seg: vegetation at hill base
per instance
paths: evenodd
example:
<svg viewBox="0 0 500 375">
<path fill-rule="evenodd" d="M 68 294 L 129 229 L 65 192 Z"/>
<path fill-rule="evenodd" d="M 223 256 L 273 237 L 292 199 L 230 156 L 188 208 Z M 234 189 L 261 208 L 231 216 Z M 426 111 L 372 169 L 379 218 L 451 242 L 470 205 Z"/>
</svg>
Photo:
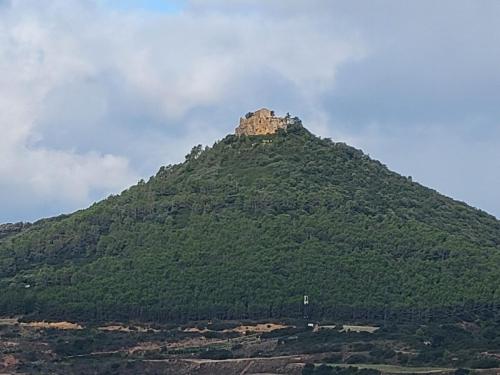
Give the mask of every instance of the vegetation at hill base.
<svg viewBox="0 0 500 375">
<path fill-rule="evenodd" d="M 73 329 L 58 329 L 48 325 L 33 324 L 25 320 L 0 319 L 0 371 L 8 373 L 39 374 L 161 374 L 192 375 L 256 373 L 284 373 L 292 375 L 309 374 L 438 374 L 442 375 L 497 374 L 500 366 L 500 338 L 492 333 L 500 330 L 500 322 L 421 324 L 408 323 L 386 325 L 371 333 L 346 331 L 342 324 L 310 327 L 301 319 L 220 322 L 200 321 L 178 325 L 173 324 L 129 322 L 128 324 L 108 323 L 104 325 L 89 323 Z M 265 332 L 259 331 L 259 327 L 267 327 Z"/>
<path fill-rule="evenodd" d="M 230 319 L 302 316 L 302 297 L 307 294 L 311 302 L 309 314 L 313 319 L 420 320 L 484 317 L 491 319 L 500 315 L 500 222 L 491 215 L 451 199 L 395 173 L 357 149 L 313 136 L 300 123 L 272 135 L 237 137 L 231 134 L 210 148 L 194 147 L 181 164 L 162 167 L 155 176 L 84 210 L 21 227 L 12 227 L 0 237 L 0 314 L 29 314 L 42 317 L 86 320 L 133 319 L 162 321 L 212 319 Z"/>
</svg>

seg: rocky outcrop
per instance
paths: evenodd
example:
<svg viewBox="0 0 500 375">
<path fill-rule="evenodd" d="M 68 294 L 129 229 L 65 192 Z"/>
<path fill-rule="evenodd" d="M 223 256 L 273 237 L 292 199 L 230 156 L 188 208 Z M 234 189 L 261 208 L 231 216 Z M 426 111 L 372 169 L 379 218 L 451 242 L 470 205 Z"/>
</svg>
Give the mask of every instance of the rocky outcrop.
<svg viewBox="0 0 500 375">
<path fill-rule="evenodd" d="M 257 135 L 274 134 L 280 129 L 285 129 L 296 121 L 296 119 L 292 119 L 288 114 L 286 117 L 279 117 L 275 116 L 274 111 L 264 108 L 263 108 L 255 112 L 249 112 L 244 118 L 240 118 L 240 123 L 235 132 L 237 136 L 248 135 Z"/>
</svg>

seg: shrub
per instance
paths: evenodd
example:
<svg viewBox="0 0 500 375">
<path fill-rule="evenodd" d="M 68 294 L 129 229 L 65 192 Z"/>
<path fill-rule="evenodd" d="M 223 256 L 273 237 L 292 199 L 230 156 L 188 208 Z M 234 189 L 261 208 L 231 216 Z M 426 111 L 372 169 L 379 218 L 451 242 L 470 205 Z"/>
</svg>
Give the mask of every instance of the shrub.
<svg viewBox="0 0 500 375">
<path fill-rule="evenodd" d="M 310 363 L 306 363 L 303 368 L 302 373 L 302 375 L 313 375 L 315 372 L 315 368 L 314 364 Z"/>
<path fill-rule="evenodd" d="M 207 326 L 207 329 L 215 331 L 221 331 L 233 329 L 241 325 L 239 324 L 241 323 L 229 322 L 213 322 Z"/>
<path fill-rule="evenodd" d="M 314 374 L 317 375 L 328 375 L 333 374 L 334 371 L 332 367 L 331 367 L 327 365 L 323 364 L 315 368 Z"/>
<path fill-rule="evenodd" d="M 233 355 L 231 351 L 223 349 L 209 349 L 206 351 L 202 352 L 199 354 L 199 358 L 207 359 L 220 360 L 229 359 L 233 358 Z"/>
<path fill-rule="evenodd" d="M 231 349 L 233 351 L 235 351 L 243 348 L 243 345 L 239 343 L 234 345 L 233 345 Z"/>
<path fill-rule="evenodd" d="M 223 338 L 223 334 L 221 332 L 217 332 L 207 331 L 209 332 L 205 332 L 202 334 L 205 338 L 210 339 L 216 339 Z"/>
<path fill-rule="evenodd" d="M 352 364 L 356 364 L 367 363 L 369 358 L 363 355 L 359 355 L 355 354 L 356 355 L 351 355 L 345 362 L 345 363 Z"/>
<path fill-rule="evenodd" d="M 332 355 L 325 358 L 324 359 L 323 361 L 327 363 L 338 363 L 342 362 L 342 355 L 340 354 L 332 354 Z"/>
<path fill-rule="evenodd" d="M 377 360 L 383 360 L 393 358 L 396 354 L 395 350 L 390 349 L 380 348 L 375 348 L 369 352 L 370 356 Z"/>
<path fill-rule="evenodd" d="M 482 369 L 495 368 L 500 366 L 500 361 L 496 359 L 492 358 L 481 358 L 470 361 L 469 365 L 472 368 Z"/>
<path fill-rule="evenodd" d="M 364 351 L 369 351 L 373 349 L 374 347 L 374 345 L 370 343 L 366 343 L 362 342 L 363 343 L 356 343 L 352 344 L 352 350 L 355 351 L 361 352 Z"/>
<path fill-rule="evenodd" d="M 362 369 L 358 371 L 358 374 L 361 375 L 379 375 L 382 373 L 378 370 L 374 369 Z"/>
</svg>

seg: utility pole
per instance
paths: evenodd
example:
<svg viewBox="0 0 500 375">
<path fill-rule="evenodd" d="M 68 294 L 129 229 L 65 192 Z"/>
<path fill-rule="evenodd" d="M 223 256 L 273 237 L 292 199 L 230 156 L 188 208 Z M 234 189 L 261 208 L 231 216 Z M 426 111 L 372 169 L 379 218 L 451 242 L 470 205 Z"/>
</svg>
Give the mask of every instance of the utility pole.
<svg viewBox="0 0 500 375">
<path fill-rule="evenodd" d="M 308 319 L 309 317 L 309 297 L 306 295 L 304 295 L 303 304 L 303 313 L 304 319 Z"/>
</svg>

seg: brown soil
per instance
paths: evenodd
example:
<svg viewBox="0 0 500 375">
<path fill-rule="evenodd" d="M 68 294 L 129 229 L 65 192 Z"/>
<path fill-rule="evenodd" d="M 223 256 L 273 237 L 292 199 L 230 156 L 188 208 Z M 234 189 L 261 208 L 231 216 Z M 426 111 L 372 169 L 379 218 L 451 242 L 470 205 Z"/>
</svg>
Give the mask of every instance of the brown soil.
<svg viewBox="0 0 500 375">
<path fill-rule="evenodd" d="M 221 332 L 227 333 L 230 332 L 235 332 L 243 335 L 247 332 L 258 333 L 270 332 L 276 330 L 291 327 L 289 326 L 280 324 L 270 323 L 262 323 L 264 324 L 248 325 L 243 325 L 230 329 L 226 329 Z M 196 333 L 205 333 L 212 331 L 206 328 L 200 329 L 196 327 L 191 327 L 183 330 L 183 332 Z"/>
<path fill-rule="evenodd" d="M 80 325 L 76 323 L 66 322 L 67 321 L 61 322 L 46 322 L 42 321 L 42 322 L 21 323 L 21 326 L 25 327 L 29 327 L 37 329 L 47 329 L 49 328 L 65 330 L 80 330 L 84 328 Z"/>
<path fill-rule="evenodd" d="M 265 323 L 267 324 L 248 325 L 244 325 L 231 329 L 222 331 L 225 332 L 236 332 L 241 334 L 245 334 L 247 331 L 250 332 L 258 333 L 271 332 L 275 330 L 286 328 L 290 327 L 290 326 L 279 324 L 269 323 Z"/>
</svg>

